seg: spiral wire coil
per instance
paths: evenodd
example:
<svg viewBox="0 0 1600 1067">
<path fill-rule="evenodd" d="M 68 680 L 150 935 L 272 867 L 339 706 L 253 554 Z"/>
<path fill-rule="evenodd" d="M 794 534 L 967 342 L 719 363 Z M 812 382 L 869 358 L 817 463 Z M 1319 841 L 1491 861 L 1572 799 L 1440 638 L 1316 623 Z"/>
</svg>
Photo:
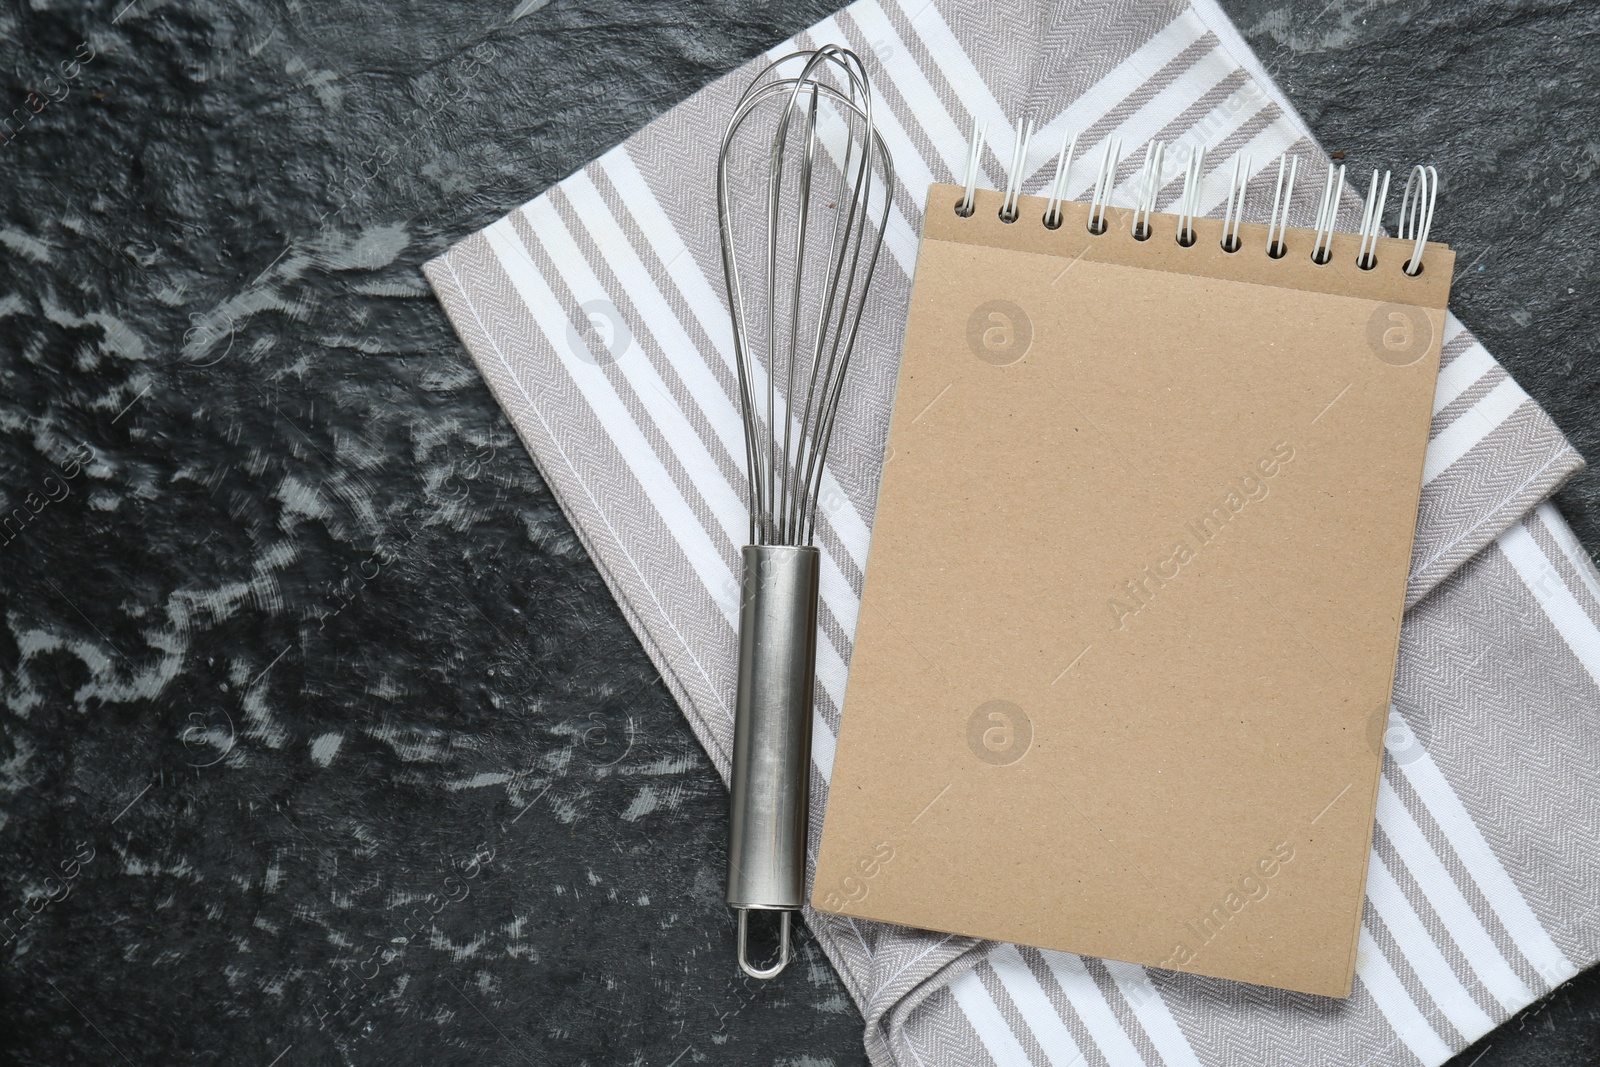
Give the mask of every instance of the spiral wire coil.
<svg viewBox="0 0 1600 1067">
<path fill-rule="evenodd" d="M 1412 246 L 1401 268 L 1407 277 L 1421 274 L 1439 189 L 1438 170 L 1432 166 L 1412 167 L 1401 202 L 1395 235 Z M 1166 144 L 1158 139 L 1145 144 L 1143 165 L 1139 168 L 1129 221 L 1131 235 L 1140 242 L 1152 236 L 1151 222 L 1167 180 Z M 1280 155 L 1267 219 L 1266 254 L 1275 260 L 1288 254 L 1289 218 L 1299 173 L 1298 156 Z M 1203 214 L 1203 189 L 1207 174 L 1205 145 L 1191 146 L 1182 174 L 1182 187 L 1175 205 L 1178 245 L 1190 248 L 1197 239 L 1193 220 Z M 1310 258 L 1320 266 L 1330 263 L 1341 193 L 1345 187 L 1346 165 L 1329 163 L 1314 216 Z M 1087 230 L 1096 237 L 1108 231 L 1107 215 L 1122 155 L 1122 139 L 1113 136 L 1104 141 L 1096 174 L 1088 190 Z M 1362 270 L 1375 269 L 1392 172 L 1374 170 L 1362 214 L 1356 263 Z M 1221 246 L 1228 253 L 1239 252 L 1248 186 L 1254 170 L 1249 154 L 1235 156 L 1222 205 Z M 1065 219 L 1060 206 L 1069 198 L 1071 169 L 1079 148 L 1079 134 L 1064 131 L 1052 181 L 1039 193 L 1048 197 L 1041 223 L 1049 230 L 1058 230 Z M 1018 131 L 1000 214 L 1003 221 L 1016 221 L 1026 168 L 1028 145 L 1034 130 L 1031 120 Z M 959 217 L 971 217 L 987 128 L 975 122 L 966 157 L 963 195 L 954 208 Z"/>
</svg>

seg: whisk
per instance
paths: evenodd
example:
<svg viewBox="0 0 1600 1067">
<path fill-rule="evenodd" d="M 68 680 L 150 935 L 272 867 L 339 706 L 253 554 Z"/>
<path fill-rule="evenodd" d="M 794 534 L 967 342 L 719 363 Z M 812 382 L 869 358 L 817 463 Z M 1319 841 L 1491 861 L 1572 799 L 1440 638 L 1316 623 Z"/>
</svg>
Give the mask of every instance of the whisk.
<svg viewBox="0 0 1600 1067">
<path fill-rule="evenodd" d="M 743 548 L 727 893 L 727 904 L 737 912 L 739 965 L 752 978 L 773 978 L 790 960 L 790 914 L 801 907 L 804 893 L 820 554 L 813 545 L 817 507 L 831 434 L 883 237 L 893 186 L 893 164 L 873 125 L 869 80 L 860 59 L 848 49 L 832 45 L 784 56 L 760 73 L 738 101 L 716 162 L 719 227 L 746 441 L 750 544 Z M 778 913 L 779 943 L 777 962 L 762 969 L 748 959 L 748 919 L 752 909 Z"/>
</svg>

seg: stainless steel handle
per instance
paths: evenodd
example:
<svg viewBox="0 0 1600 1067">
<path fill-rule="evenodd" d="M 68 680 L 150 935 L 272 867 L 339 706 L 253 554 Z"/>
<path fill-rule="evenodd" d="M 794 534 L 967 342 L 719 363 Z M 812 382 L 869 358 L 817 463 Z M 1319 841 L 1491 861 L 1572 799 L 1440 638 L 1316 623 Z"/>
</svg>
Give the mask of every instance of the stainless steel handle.
<svg viewBox="0 0 1600 1067">
<path fill-rule="evenodd" d="M 751 975 L 768 978 L 781 971 L 788 957 L 788 915 L 784 914 L 779 965 L 762 970 L 752 967 L 744 956 L 747 910 L 797 911 L 804 899 L 820 553 L 813 547 L 747 546 L 743 548 L 737 690 L 731 782 L 731 807 L 727 904 L 740 911 L 740 964 Z"/>
</svg>

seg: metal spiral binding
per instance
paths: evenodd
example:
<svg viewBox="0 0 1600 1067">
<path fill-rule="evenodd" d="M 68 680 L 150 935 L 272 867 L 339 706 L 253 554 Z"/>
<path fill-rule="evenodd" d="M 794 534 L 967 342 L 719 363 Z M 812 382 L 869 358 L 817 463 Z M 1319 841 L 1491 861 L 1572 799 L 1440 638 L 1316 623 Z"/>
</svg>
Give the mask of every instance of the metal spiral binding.
<svg viewBox="0 0 1600 1067">
<path fill-rule="evenodd" d="M 1236 252 L 1242 247 L 1239 236 L 1239 227 L 1242 222 L 1245 199 L 1251 165 L 1251 156 L 1235 157 L 1233 173 L 1230 185 L 1221 244 L 1224 251 L 1231 253 Z"/>
<path fill-rule="evenodd" d="M 1298 156 L 1280 157 L 1278 173 L 1267 238 L 1267 255 L 1272 258 L 1281 258 L 1288 252 L 1285 241 L 1288 224 L 1288 213 L 1298 169 Z"/>
<path fill-rule="evenodd" d="M 1316 231 L 1311 258 L 1320 265 L 1328 262 L 1331 258 L 1331 244 L 1338 204 L 1338 195 L 1344 184 L 1345 167 L 1342 163 L 1336 168 L 1329 166 L 1316 218 Z"/>
<path fill-rule="evenodd" d="M 1008 223 L 1015 222 L 1017 215 L 1017 205 L 1021 195 L 1024 168 L 1033 131 L 1033 124 L 1031 118 L 1024 125 L 1014 150 L 1005 197 L 999 214 L 1001 219 Z"/>
<path fill-rule="evenodd" d="M 1422 273 L 1422 258 L 1431 228 L 1438 189 L 1438 174 L 1435 166 L 1414 166 L 1404 191 L 1397 233 L 1402 240 L 1415 240 L 1413 252 L 1402 269 L 1407 275 L 1414 276 Z M 1417 192 L 1416 198 L 1413 202 L 1413 186 L 1415 182 Z"/>
<path fill-rule="evenodd" d="M 1122 139 L 1118 137 L 1111 140 L 1106 145 L 1095 184 L 1094 194 L 1091 203 L 1088 225 L 1089 232 L 1096 235 L 1103 234 L 1107 228 L 1105 214 L 1111 190 L 1114 185 L 1116 166 L 1121 154 Z"/>
<path fill-rule="evenodd" d="M 1180 203 L 1178 235 L 1178 243 L 1186 248 L 1191 246 L 1198 240 L 1193 227 L 1193 220 L 1199 212 L 1200 197 L 1203 183 L 1206 148 L 1202 145 L 1191 149 L 1185 169 L 1185 181 Z"/>
<path fill-rule="evenodd" d="M 1381 234 L 1381 218 L 1387 197 L 1391 174 L 1387 170 L 1381 173 L 1375 169 L 1372 175 L 1360 230 L 1361 242 L 1357 257 L 1357 266 L 1363 270 L 1371 270 L 1377 266 L 1376 250 L 1378 238 Z"/>
<path fill-rule="evenodd" d="M 1051 187 L 1051 195 L 1043 221 L 1045 226 L 1050 229 L 1057 229 L 1061 224 L 1060 205 L 1064 199 L 1072 161 L 1076 153 L 1078 138 L 1077 132 L 1064 135 L 1062 148 L 1058 155 L 1058 162 L 1054 180 Z"/>
<path fill-rule="evenodd" d="M 1151 235 L 1150 220 L 1155 211 L 1156 201 L 1159 194 L 1165 155 L 1165 143 L 1153 140 L 1148 144 L 1140 181 L 1138 198 L 1132 224 L 1132 235 L 1137 240 L 1147 240 Z"/>
<path fill-rule="evenodd" d="M 1401 270 L 1408 276 L 1420 275 L 1436 206 L 1439 180 L 1435 166 L 1413 166 L 1402 197 L 1396 235 L 1413 246 Z M 1154 140 L 1147 142 L 1130 221 L 1131 236 L 1147 241 L 1165 182 L 1166 143 Z M 1176 203 L 1167 205 L 1178 217 L 1176 242 L 1189 248 L 1197 241 L 1194 220 L 1203 214 L 1207 151 L 1204 145 L 1192 146 L 1183 169 L 1183 184 Z M 1289 220 L 1299 172 L 1299 157 L 1286 154 L 1279 157 L 1267 227 L 1266 254 L 1275 259 L 1288 255 Z M 1307 254 L 1319 266 L 1331 262 L 1340 196 L 1345 186 L 1346 166 L 1329 162 L 1314 217 L 1312 245 Z M 1122 157 L 1122 138 L 1112 137 L 1104 140 L 1099 165 L 1089 189 L 1087 231 L 1098 236 L 1107 230 L 1107 212 Z M 1363 211 L 1356 262 L 1362 270 L 1375 269 L 1391 173 L 1374 169 Z M 1222 206 L 1222 248 L 1229 253 L 1239 252 L 1248 185 L 1254 170 L 1250 155 L 1235 156 Z M 1063 135 L 1052 180 L 1040 193 L 1049 197 L 1041 222 L 1049 230 L 1059 229 L 1064 219 L 1060 204 L 1069 199 L 1071 171 L 1080 147 L 1080 134 L 1068 131 Z M 1006 222 L 1016 221 L 1027 171 L 1026 162 L 1034 127 L 1031 119 L 1022 126 L 1013 149 L 1000 216 Z M 966 157 L 964 197 L 954 207 L 960 217 L 971 216 L 987 127 L 975 121 Z"/>
</svg>

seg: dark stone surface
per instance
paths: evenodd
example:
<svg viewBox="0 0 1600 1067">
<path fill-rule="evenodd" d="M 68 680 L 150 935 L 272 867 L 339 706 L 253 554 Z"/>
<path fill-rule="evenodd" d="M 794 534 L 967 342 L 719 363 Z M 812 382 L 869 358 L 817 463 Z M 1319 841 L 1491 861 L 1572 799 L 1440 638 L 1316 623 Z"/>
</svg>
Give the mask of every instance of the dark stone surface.
<svg viewBox="0 0 1600 1067">
<path fill-rule="evenodd" d="M 39 109 L 0 149 L 0 514 L 42 500 L 29 522 L 0 536 L 0 905 L 14 924 L 0 953 L 0 1058 L 9 1063 L 860 1064 L 859 1016 L 811 940 L 785 980 L 761 987 L 733 976 L 731 925 L 720 900 L 726 793 L 419 277 L 419 263 L 571 171 L 706 81 L 826 13 L 830 3 L 589 2 L 377 5 L 154 0 L 74 7 L 13 1 L 0 10 L 0 103 Z M 1599 216 L 1595 8 L 1571 3 L 1234 3 L 1226 5 L 1326 143 L 1358 165 L 1434 159 L 1448 177 L 1437 232 L 1461 254 L 1454 307 L 1592 458 L 1600 454 L 1592 267 Z M 1600 1062 L 1600 981 L 1592 971 L 1461 1057 L 1461 1066 Z M 1600 545 L 1600 477 L 1586 473 L 1560 499 L 1591 551 Z"/>
</svg>

